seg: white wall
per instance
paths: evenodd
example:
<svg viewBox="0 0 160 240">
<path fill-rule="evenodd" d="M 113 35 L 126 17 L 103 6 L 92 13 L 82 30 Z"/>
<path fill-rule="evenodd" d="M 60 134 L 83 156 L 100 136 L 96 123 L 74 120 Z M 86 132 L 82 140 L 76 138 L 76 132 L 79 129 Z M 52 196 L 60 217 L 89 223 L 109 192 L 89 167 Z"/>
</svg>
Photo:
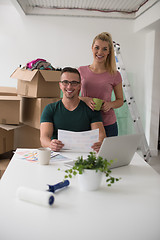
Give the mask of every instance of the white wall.
<svg viewBox="0 0 160 240">
<path fill-rule="evenodd" d="M 143 16 L 135 20 L 115 19 L 104 18 L 70 17 L 38 16 L 27 16 L 17 11 L 9 0 L 0 0 L 0 67 L 1 71 L 0 78 L 0 86 L 17 86 L 17 80 L 11 79 L 10 75 L 20 64 L 25 65 L 27 62 L 37 58 L 44 58 L 56 67 L 72 66 L 75 67 L 82 65 L 90 64 L 92 61 L 91 44 L 95 35 L 103 31 L 107 31 L 111 33 L 114 41 L 120 44 L 123 60 L 127 71 L 128 77 L 133 87 L 133 90 L 140 114 L 147 136 L 149 143 L 152 141 L 150 137 L 151 118 L 152 95 L 151 91 L 153 79 L 149 79 L 149 75 L 152 78 L 155 69 L 152 63 L 153 56 L 154 54 L 152 49 L 147 49 L 153 44 L 154 46 L 154 33 L 154 27 L 146 30 L 147 25 L 146 21 L 144 28 L 141 20 Z M 146 102 L 149 93 L 149 105 L 147 110 L 146 106 Z M 146 71 L 148 63 L 152 65 L 150 69 Z M 155 149 L 157 148 L 155 141 L 152 147 Z M 156 10 L 156 20 L 158 19 Z M 148 79 L 146 82 L 146 74 Z"/>
<path fill-rule="evenodd" d="M 0 3 L 0 50 L 1 54 L 0 63 L 1 68 L 0 83 L 1 86 L 16 86 L 16 81 L 9 78 L 10 75 L 19 64 L 26 64 L 27 62 L 39 57 L 44 58 L 49 61 L 50 61 L 53 66 L 62 67 L 67 66 L 65 65 L 76 66 L 90 64 L 92 60 L 91 45 L 95 35 L 103 31 L 111 32 L 114 40 L 121 44 L 126 61 L 128 63 L 128 52 L 134 42 L 132 39 L 133 29 L 133 20 L 121 20 L 94 18 L 59 17 L 33 16 L 26 16 L 22 14 L 19 14 L 9 1 L 3 1 L 4 4 Z"/>
<path fill-rule="evenodd" d="M 157 131 L 159 128 L 160 122 L 159 124 L 160 116 L 160 26 L 158 23 L 158 28 L 155 32 L 154 45 L 154 56 L 153 63 L 154 61 L 153 74 L 152 95 L 151 100 L 152 98 L 151 105 L 151 123 L 149 128 L 150 132 L 150 147 L 151 151 L 153 148 L 153 154 L 156 154 L 155 147 L 156 145 L 157 147 L 157 142 L 159 131 Z"/>
<path fill-rule="evenodd" d="M 146 35 L 145 50 L 146 48 L 145 63 L 145 72 L 144 76 L 145 78 L 144 85 L 145 99 L 144 99 L 146 103 L 146 113 L 145 115 L 146 123 L 145 127 L 146 131 L 146 136 L 148 140 L 150 137 L 150 129 L 151 119 L 152 99 L 152 93 L 153 77 L 154 59 L 154 54 L 155 46 L 154 48 L 155 35 L 155 31 L 149 31 Z"/>
<path fill-rule="evenodd" d="M 141 109 L 140 108 L 141 114 L 144 118 L 144 126 L 145 132 L 150 148 L 152 155 L 157 155 L 158 151 L 157 152 L 158 139 L 160 120 L 160 66 L 160 10 L 160 1 L 157 1 L 155 5 L 147 11 L 139 18 L 136 19 L 134 23 L 134 33 L 144 32 L 144 40 L 145 48 L 144 61 L 144 65 L 145 70 L 142 82 L 144 89 L 144 93 L 143 114 Z"/>
</svg>

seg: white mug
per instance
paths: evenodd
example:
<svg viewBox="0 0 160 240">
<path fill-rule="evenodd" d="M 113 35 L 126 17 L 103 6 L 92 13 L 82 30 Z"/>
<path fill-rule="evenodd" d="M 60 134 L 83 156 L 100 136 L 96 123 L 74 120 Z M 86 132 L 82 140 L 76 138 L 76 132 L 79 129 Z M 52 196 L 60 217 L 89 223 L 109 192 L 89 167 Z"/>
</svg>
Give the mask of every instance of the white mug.
<svg viewBox="0 0 160 240">
<path fill-rule="evenodd" d="M 47 148 L 39 148 L 38 151 L 38 163 L 42 165 L 48 165 L 50 161 L 51 155 L 51 150 Z"/>
</svg>

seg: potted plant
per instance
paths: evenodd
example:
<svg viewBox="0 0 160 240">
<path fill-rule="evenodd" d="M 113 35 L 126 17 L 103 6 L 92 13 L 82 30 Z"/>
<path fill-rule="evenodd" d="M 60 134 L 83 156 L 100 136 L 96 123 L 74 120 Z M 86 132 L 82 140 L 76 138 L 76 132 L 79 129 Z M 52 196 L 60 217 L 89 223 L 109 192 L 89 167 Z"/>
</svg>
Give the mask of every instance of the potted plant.
<svg viewBox="0 0 160 240">
<path fill-rule="evenodd" d="M 69 169 L 65 170 L 65 179 L 68 178 L 72 178 L 72 176 L 74 176 L 78 174 L 78 179 L 81 191 L 82 190 L 94 190 L 98 189 L 101 183 L 101 181 L 103 173 L 105 174 L 107 185 L 110 186 L 117 181 L 119 181 L 120 178 L 116 178 L 111 176 L 111 171 L 109 168 L 109 167 L 113 161 L 113 160 L 108 161 L 107 159 L 103 159 L 102 157 L 96 157 L 96 155 L 94 152 L 90 152 L 87 158 L 88 159 L 83 159 L 83 156 L 79 157 L 78 156 L 78 160 L 76 160 L 73 166 Z"/>
</svg>

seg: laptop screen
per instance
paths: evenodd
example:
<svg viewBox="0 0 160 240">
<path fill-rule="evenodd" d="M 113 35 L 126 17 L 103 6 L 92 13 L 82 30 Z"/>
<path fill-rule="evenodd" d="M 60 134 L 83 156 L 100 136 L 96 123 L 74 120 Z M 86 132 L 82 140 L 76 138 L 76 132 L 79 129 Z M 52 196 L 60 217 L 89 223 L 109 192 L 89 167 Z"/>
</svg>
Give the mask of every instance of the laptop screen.
<svg viewBox="0 0 160 240">
<path fill-rule="evenodd" d="M 141 135 L 139 134 L 135 134 L 131 135 L 125 135 L 121 136 L 109 137 L 104 139 L 100 149 L 97 155 L 107 159 L 108 161 L 113 160 L 113 162 L 110 167 L 111 168 L 113 168 L 128 165 L 131 161 L 134 155 L 134 154 L 139 146 L 141 138 Z"/>
</svg>

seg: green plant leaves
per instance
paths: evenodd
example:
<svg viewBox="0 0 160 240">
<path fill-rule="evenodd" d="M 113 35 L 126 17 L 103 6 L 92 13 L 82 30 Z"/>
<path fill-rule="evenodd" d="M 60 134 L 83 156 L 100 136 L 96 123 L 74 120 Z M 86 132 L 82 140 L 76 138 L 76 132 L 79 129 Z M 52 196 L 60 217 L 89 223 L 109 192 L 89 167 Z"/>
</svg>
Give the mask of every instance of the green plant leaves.
<svg viewBox="0 0 160 240">
<path fill-rule="evenodd" d="M 87 159 L 83 159 L 83 156 L 78 157 L 78 158 L 75 163 L 73 167 L 69 169 L 65 170 L 66 176 L 65 174 L 65 178 L 71 178 L 77 174 L 83 174 L 84 169 L 90 169 L 103 172 L 104 174 L 105 172 L 106 179 L 107 184 L 108 182 L 108 186 L 110 186 L 116 182 L 114 181 L 118 181 L 121 179 L 119 178 L 115 178 L 110 175 L 111 174 L 111 170 L 108 168 L 111 164 L 114 161 L 112 160 L 108 161 L 107 159 L 103 159 L 102 157 L 96 157 L 96 153 L 94 152 L 90 152 L 88 156 L 87 155 Z"/>
</svg>

